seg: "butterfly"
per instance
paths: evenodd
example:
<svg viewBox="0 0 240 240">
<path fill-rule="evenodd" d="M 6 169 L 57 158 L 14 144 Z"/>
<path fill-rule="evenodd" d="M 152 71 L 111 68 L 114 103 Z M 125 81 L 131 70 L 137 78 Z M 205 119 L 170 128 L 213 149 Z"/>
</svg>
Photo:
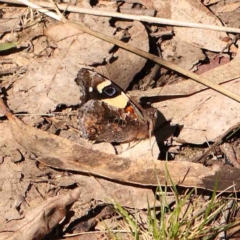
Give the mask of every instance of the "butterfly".
<svg viewBox="0 0 240 240">
<path fill-rule="evenodd" d="M 78 117 L 79 121 L 79 127 L 82 137 L 97 141 L 114 142 L 128 142 L 148 138 L 151 134 L 154 128 L 157 113 L 157 109 L 152 107 L 145 109 L 117 85 L 115 83 L 98 73 L 89 69 L 83 68 L 78 73 L 75 81 L 83 92 L 82 94 Z"/>
</svg>

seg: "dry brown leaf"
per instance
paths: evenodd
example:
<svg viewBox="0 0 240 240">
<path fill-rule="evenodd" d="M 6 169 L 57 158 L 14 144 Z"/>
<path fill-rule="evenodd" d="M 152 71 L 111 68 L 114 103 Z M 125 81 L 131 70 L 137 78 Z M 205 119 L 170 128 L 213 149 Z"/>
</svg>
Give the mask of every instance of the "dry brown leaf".
<svg viewBox="0 0 240 240">
<path fill-rule="evenodd" d="M 154 0 L 141 0 L 141 4 L 147 8 L 148 9 L 149 9 L 153 8 L 153 4 Z"/>
<path fill-rule="evenodd" d="M 199 1 L 185 0 L 171 0 L 171 12 L 172 10 L 171 18 L 175 20 L 184 21 L 221 26 L 222 26 L 220 20 Z M 184 41 L 194 45 L 195 46 L 201 48 L 219 52 L 226 46 L 226 42 L 223 41 L 224 38 L 229 37 L 223 32 L 219 32 L 211 30 L 199 29 L 188 28 L 182 27 L 174 27 L 174 29 L 176 36 Z"/>
<path fill-rule="evenodd" d="M 45 32 L 45 35 L 49 37 L 57 43 L 58 48 L 55 52 L 54 57 L 61 59 L 66 57 L 69 61 L 73 61 L 77 64 L 93 65 L 94 64 L 102 64 L 107 57 L 108 59 L 111 55 L 109 52 L 113 45 L 107 42 L 97 38 L 85 33 L 80 33 L 80 31 L 73 28 L 65 24 L 59 24 L 48 28 Z M 111 37 L 115 29 L 109 26 L 109 27 L 105 29 L 104 33 L 109 34 L 109 30 Z M 101 48 L 98 47 L 101 46 Z"/>
<path fill-rule="evenodd" d="M 240 10 L 239 8 L 233 11 L 217 12 L 219 8 L 224 7 L 224 6 L 235 2 L 236 3 L 240 1 L 228 0 L 226 1 L 220 1 L 216 4 L 209 6 L 209 9 L 217 15 L 219 19 L 221 19 L 222 22 L 227 24 L 228 27 L 234 27 L 239 28 L 239 16 L 240 18 L 239 11 Z M 230 33 L 229 36 L 235 38 Z"/>
<path fill-rule="evenodd" d="M 0 164 L 0 169 L 1 173 L 0 178 L 0 185 L 1 189 L 0 196 L 1 201 L 0 204 L 0 225 L 2 226 L 7 221 L 19 219 L 23 217 L 18 210 L 19 206 L 24 202 L 24 197 L 29 187 L 31 180 L 27 172 L 23 179 L 24 167 L 28 166 L 28 171 L 32 169 L 32 174 L 36 173 L 36 171 L 33 167 L 33 163 L 31 162 L 23 166 L 23 164 L 14 164 L 9 158 L 5 157 L 4 162 Z M 21 209 L 25 207 L 23 205 Z"/>
<path fill-rule="evenodd" d="M 184 98 L 166 101 L 155 105 L 167 118 L 172 117 L 172 121 L 179 124 L 184 125 L 184 127 L 180 134 L 179 138 L 189 143 L 197 144 L 201 144 L 207 141 L 213 141 L 220 135 L 226 131 L 226 130 L 240 121 L 239 113 L 240 109 L 239 103 L 223 95 L 212 90 L 207 90 L 191 96 Z M 240 89 L 240 79 L 238 79 L 223 85 L 225 87 L 233 92 L 238 93 L 237 89 Z"/>
<path fill-rule="evenodd" d="M 171 40 L 163 42 L 161 45 L 163 58 L 168 61 L 173 62 L 177 65 L 187 70 L 193 70 L 194 66 L 201 60 L 205 60 L 205 56 L 202 51 L 202 50 L 176 37 Z"/>
<path fill-rule="evenodd" d="M 25 76 L 14 83 L 13 87 L 9 90 L 8 94 L 9 94 L 8 104 L 14 112 L 26 112 L 34 114 L 45 114 L 49 112 L 54 110 L 58 104 L 75 105 L 79 103 L 80 93 L 79 88 L 77 88 L 74 80 L 80 67 L 73 59 L 67 59 L 65 58 L 61 60 L 57 59 L 53 59 L 46 61 L 33 63 L 27 72 L 26 76 Z"/>
<path fill-rule="evenodd" d="M 205 0 L 203 1 L 204 5 L 211 5 L 221 1 L 222 0 Z"/>
<path fill-rule="evenodd" d="M 227 57 L 218 57 L 211 59 L 209 62 L 209 63 L 198 66 L 198 67 L 197 71 L 194 72 L 197 74 L 201 74 L 215 68 L 230 62 L 230 59 Z"/>
<path fill-rule="evenodd" d="M 109 78 L 113 81 L 123 89 L 127 88 L 134 77 L 138 72 L 140 72 L 145 65 L 147 60 L 137 55 L 127 51 L 121 48 L 119 48 L 112 56 L 118 60 L 112 62 L 106 66 L 109 73 Z M 129 24 L 132 27 L 128 31 L 131 37 L 128 43 L 133 46 L 141 49 L 147 52 L 149 51 L 149 42 L 148 35 L 144 26 L 142 23 L 135 21 Z"/>
<path fill-rule="evenodd" d="M 159 148 L 156 142 L 155 136 L 150 139 L 147 139 L 135 142 L 128 143 L 124 143 L 118 146 L 117 145 L 118 156 L 122 157 L 129 158 L 133 161 L 138 161 L 136 160 L 143 159 L 154 160 L 158 159 L 159 153 Z"/>
<path fill-rule="evenodd" d="M 82 203 L 89 202 L 93 199 L 107 203 L 118 203 L 122 206 L 139 209 L 148 209 L 148 203 L 150 207 L 157 206 L 158 204 L 153 193 L 152 189 L 145 188 L 141 187 L 124 185 L 119 183 L 109 181 L 109 180 L 93 177 L 95 176 L 87 176 L 76 174 L 71 176 L 80 186 L 82 194 L 80 199 Z"/>
<path fill-rule="evenodd" d="M 0 31 L 0 35 L 2 35 L 2 34 L 16 30 L 20 28 L 20 23 L 22 15 L 27 11 L 24 9 L 18 9 L 17 8 L 13 11 L 8 11 L 4 12 L 4 17 L 1 17 L 0 22 L 1 27 Z"/>
<path fill-rule="evenodd" d="M 67 194 L 50 198 L 41 204 L 37 207 L 28 212 L 24 218 L 20 220 L 11 221 L 2 227 L 1 226 L 0 232 L 4 232 L 4 236 L 6 237 L 6 232 L 8 232 L 8 237 L 5 239 L 14 240 L 30 240 L 34 239 L 39 240 L 41 239 L 55 227 L 60 221 L 64 219 L 68 211 L 70 206 L 77 200 L 80 194 L 79 188 L 67 193 Z"/>
<path fill-rule="evenodd" d="M 154 8 L 157 12 L 156 17 L 163 18 L 171 18 L 171 1 L 164 1 L 154 0 L 154 3 L 153 1 Z"/>
<path fill-rule="evenodd" d="M 203 90 L 205 87 L 191 81 L 184 81 L 174 85 L 166 86 L 160 92 L 160 88 L 158 91 L 162 95 L 166 94 L 171 95 L 179 94 L 186 95 L 194 94 L 194 95 L 172 100 L 161 102 L 154 105 L 158 110 L 162 112 L 166 119 L 172 118 L 173 123 L 183 124 L 184 126 L 179 137 L 189 143 L 201 144 L 207 141 L 211 141 L 215 139 L 229 128 L 239 122 L 239 115 L 240 107 L 239 103 L 212 90 L 207 90 L 197 93 L 199 91 Z M 240 82 L 239 78 L 240 76 L 238 69 L 240 62 L 239 56 L 232 61 L 219 67 L 213 69 L 201 75 L 216 83 L 226 82 L 235 79 L 235 80 L 224 84 L 224 86 L 235 93 L 239 94 Z M 157 94 L 157 89 L 154 90 Z"/>
<path fill-rule="evenodd" d="M 234 3 L 230 3 L 225 5 L 218 8 L 217 8 L 216 12 L 232 12 L 236 10 L 240 7 L 240 2 L 236 2 Z"/>
<path fill-rule="evenodd" d="M 48 196 L 49 196 L 48 187 L 48 183 L 42 184 L 44 187 L 44 191 L 41 191 L 41 183 L 38 186 L 38 190 L 42 192 L 43 195 L 38 194 L 40 193 L 32 193 L 33 185 L 34 180 L 48 172 L 41 171 L 36 167 L 36 162 L 31 160 L 18 162 L 17 164 L 12 161 L 12 157 L 11 155 L 16 147 L 20 147 L 14 139 L 11 133 L 8 122 L 5 121 L 0 123 L 0 135 L 5 137 L 0 139 L 0 154 L 4 160 L 0 164 L 0 189 L 1 187 L 0 196 L 1 201 L 0 204 L 0 225 L 2 226 L 6 221 L 10 221 L 19 219 L 23 218 L 25 213 L 29 208 L 29 206 L 36 206 L 43 201 L 42 196 Z"/>
</svg>

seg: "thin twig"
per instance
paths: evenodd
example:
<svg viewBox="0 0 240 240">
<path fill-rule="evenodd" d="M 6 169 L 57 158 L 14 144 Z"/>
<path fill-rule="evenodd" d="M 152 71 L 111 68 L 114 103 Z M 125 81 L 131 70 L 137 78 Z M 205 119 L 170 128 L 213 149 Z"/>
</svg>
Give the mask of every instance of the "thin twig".
<svg viewBox="0 0 240 240">
<path fill-rule="evenodd" d="M 0 70 L 0 76 L 2 76 L 12 74 L 17 72 L 23 68 L 21 67 L 11 67 L 13 68 L 4 69 Z M 26 72 L 26 69 L 25 70 Z"/>
<path fill-rule="evenodd" d="M 207 157 L 210 152 L 218 145 L 222 142 L 222 140 L 232 132 L 238 131 L 238 130 L 240 126 L 240 122 L 238 122 L 238 123 L 231 127 L 225 132 L 216 138 L 215 143 L 209 148 L 199 157 L 193 160 L 193 162 L 204 162 L 206 157 Z"/>
<path fill-rule="evenodd" d="M 147 16 L 141 15 L 127 14 L 115 12 L 110 12 L 99 10 L 83 8 L 63 3 L 59 4 L 56 3 L 56 6 L 61 10 L 72 12 L 82 13 L 87 14 L 100 16 L 113 17 L 124 19 L 132 20 L 136 20 L 144 22 L 166 25 L 185 27 L 196 28 L 207 29 L 211 30 L 229 32 L 236 33 L 240 33 L 240 29 L 238 28 L 233 28 L 221 26 L 217 26 L 205 24 L 187 22 L 181 21 L 162 18 Z M 0 2 L 8 3 L 21 4 L 27 5 L 31 7 L 39 10 L 39 6 L 48 8 L 52 9 L 52 4 L 44 1 L 31 1 L 31 5 L 29 1 L 22 0 L 16 1 L 18 0 L 0 0 Z M 38 8 L 33 7 L 33 6 L 35 2 L 38 7 Z M 49 11 L 47 10 L 45 9 L 45 11 Z"/>
</svg>

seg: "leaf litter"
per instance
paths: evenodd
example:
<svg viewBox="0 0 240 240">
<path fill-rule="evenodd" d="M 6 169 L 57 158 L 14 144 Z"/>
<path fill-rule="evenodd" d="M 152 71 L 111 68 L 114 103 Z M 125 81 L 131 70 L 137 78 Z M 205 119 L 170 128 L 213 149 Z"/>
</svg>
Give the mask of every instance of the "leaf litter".
<svg viewBox="0 0 240 240">
<path fill-rule="evenodd" d="M 143 210 L 161 204 L 155 200 L 153 187 L 172 183 L 166 177 L 166 165 L 164 161 L 156 161 L 164 151 L 175 160 L 168 163 L 168 170 L 174 184 L 186 187 L 195 187 L 213 190 L 216 176 L 220 176 L 218 190 L 224 190 L 235 182 L 235 190 L 239 190 L 240 183 L 238 170 L 222 160 L 204 166 L 199 163 L 193 163 L 190 159 L 196 159 L 204 148 L 194 152 L 193 157 L 187 154 L 186 149 L 196 145 L 203 147 L 206 142 L 213 142 L 230 128 L 239 123 L 239 104 L 235 101 L 192 81 L 176 75 L 161 66 L 157 75 L 168 76 L 174 75 L 178 80 L 173 84 L 157 82 L 155 78 L 148 82 L 152 83 L 145 92 L 136 90 L 129 93 L 133 96 L 139 97 L 159 98 L 163 95 L 181 95 L 180 98 L 158 102 L 153 104 L 164 116 L 163 121 L 172 120 L 168 128 L 161 126 L 156 133 L 166 137 L 156 144 L 154 135 L 151 142 L 147 139 L 143 141 L 118 145 L 107 143 L 94 144 L 80 138 L 77 128 L 78 122 L 76 116 L 80 101 L 81 92 L 74 80 L 80 68 L 87 66 L 97 66 L 96 71 L 105 75 L 124 89 L 141 88 L 137 80 L 153 70 L 151 63 L 145 59 L 85 33 L 81 33 L 65 25 L 57 23 L 51 19 L 41 19 L 44 23 L 25 28 L 14 28 L 22 25 L 21 18 L 27 12 L 17 6 L 12 6 L 3 10 L 3 20 L 13 13 L 21 17 L 16 21 L 8 21 L 8 26 L 2 33 L 1 43 L 5 43 L 10 29 L 18 34 L 22 42 L 30 43 L 31 47 L 6 52 L 2 59 L 11 58 L 20 66 L 27 66 L 27 72 L 19 77 L 12 75 L 1 77 L 1 95 L 10 109 L 22 119 L 23 123 L 8 112 L 8 121 L 2 116 L 0 126 L 1 136 L 0 143 L 1 193 L 0 222 L 2 226 L 1 235 L 11 239 L 28 235 L 30 240 L 43 225 L 38 240 L 47 234 L 64 219 L 67 212 L 57 209 L 66 209 L 75 202 L 71 209 L 75 214 L 68 223 L 64 222 L 64 231 L 76 232 L 87 231 L 96 225 L 106 215 L 115 216 L 109 209 L 88 223 L 89 228 L 73 227 L 77 221 L 84 223 L 87 209 L 96 209 L 103 204 L 111 204 L 116 202 L 125 207 Z M 189 70 L 196 71 L 203 63 L 207 64 L 212 52 L 221 52 L 230 37 L 224 32 L 173 27 L 174 35 L 169 39 L 163 37 L 158 41 L 149 38 L 149 32 L 156 32 L 162 35 L 169 27 L 145 24 L 135 21 L 116 20 L 112 18 L 70 13 L 69 19 L 78 19 L 91 28 L 127 42 L 136 47 L 157 53 L 156 49 L 162 49 L 163 58 Z M 197 22 L 202 21 L 207 24 L 222 25 L 214 13 L 201 3 L 172 0 L 165 7 L 173 19 Z M 204 73 L 204 76 L 238 94 L 239 84 L 239 53 L 235 51 L 223 53 L 230 61 Z M 147 1 L 145 7 L 154 7 L 158 11 L 157 16 L 162 16 L 158 1 Z M 177 137 L 170 138 L 176 129 L 175 123 L 183 127 Z M 106 10 L 116 11 L 116 3 L 107 5 Z M 228 144 L 237 142 L 238 136 L 234 135 Z M 136 6 L 126 2 L 124 6 L 130 9 Z M 38 19 L 39 15 L 32 14 L 29 20 Z M 94 8 L 104 9 L 104 5 L 98 4 Z M 0 113 L 6 114 L 3 105 Z M 53 215 L 44 215 L 53 212 L 52 208 L 56 209 Z M 224 149 L 224 155 L 228 156 L 229 152 Z M 29 219 L 35 219 L 32 224 L 28 223 Z M 234 149 L 239 149 L 238 144 L 234 144 Z M 44 225 L 51 222 L 47 230 Z M 36 210 L 29 214 L 29 208 Z M 237 12 L 237 7 L 229 10 Z M 144 6 L 144 1 L 137 7 Z M 85 7 L 92 8 L 87 3 Z M 138 79 L 132 79 L 138 74 Z M 154 85 L 161 86 L 153 89 Z"/>
</svg>

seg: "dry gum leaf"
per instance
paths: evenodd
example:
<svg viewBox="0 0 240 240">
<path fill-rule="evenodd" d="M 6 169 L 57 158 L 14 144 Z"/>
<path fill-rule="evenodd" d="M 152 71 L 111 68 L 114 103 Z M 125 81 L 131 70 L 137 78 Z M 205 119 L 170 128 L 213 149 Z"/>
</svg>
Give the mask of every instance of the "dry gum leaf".
<svg viewBox="0 0 240 240">
<path fill-rule="evenodd" d="M 232 12 L 236 10 L 240 7 L 240 2 L 234 2 L 236 3 L 231 3 L 224 5 L 226 6 L 222 6 L 218 8 L 217 8 L 216 12 Z"/>
<path fill-rule="evenodd" d="M 218 26 L 222 26 L 220 20 L 199 1 L 183 0 L 171 0 L 171 19 L 182 21 L 186 21 L 198 23 L 214 25 Z M 226 46 L 226 42 L 221 40 L 228 37 L 225 32 L 219 32 L 211 30 L 198 29 L 181 27 L 174 27 L 175 35 L 182 40 L 194 45 L 200 48 L 207 49 L 211 51 L 215 51 L 219 52 Z"/>
<path fill-rule="evenodd" d="M 7 224 L 0 229 L 0 232 L 9 232 L 7 239 L 12 239 L 17 240 L 23 239 L 27 240 L 36 239 L 41 239 L 48 233 L 65 217 L 69 207 L 77 200 L 80 194 L 79 188 L 67 193 L 67 194 L 50 198 L 41 204 L 37 207 L 33 209 L 26 214 L 25 218 L 21 219 L 22 220 L 8 222 Z"/>
</svg>

